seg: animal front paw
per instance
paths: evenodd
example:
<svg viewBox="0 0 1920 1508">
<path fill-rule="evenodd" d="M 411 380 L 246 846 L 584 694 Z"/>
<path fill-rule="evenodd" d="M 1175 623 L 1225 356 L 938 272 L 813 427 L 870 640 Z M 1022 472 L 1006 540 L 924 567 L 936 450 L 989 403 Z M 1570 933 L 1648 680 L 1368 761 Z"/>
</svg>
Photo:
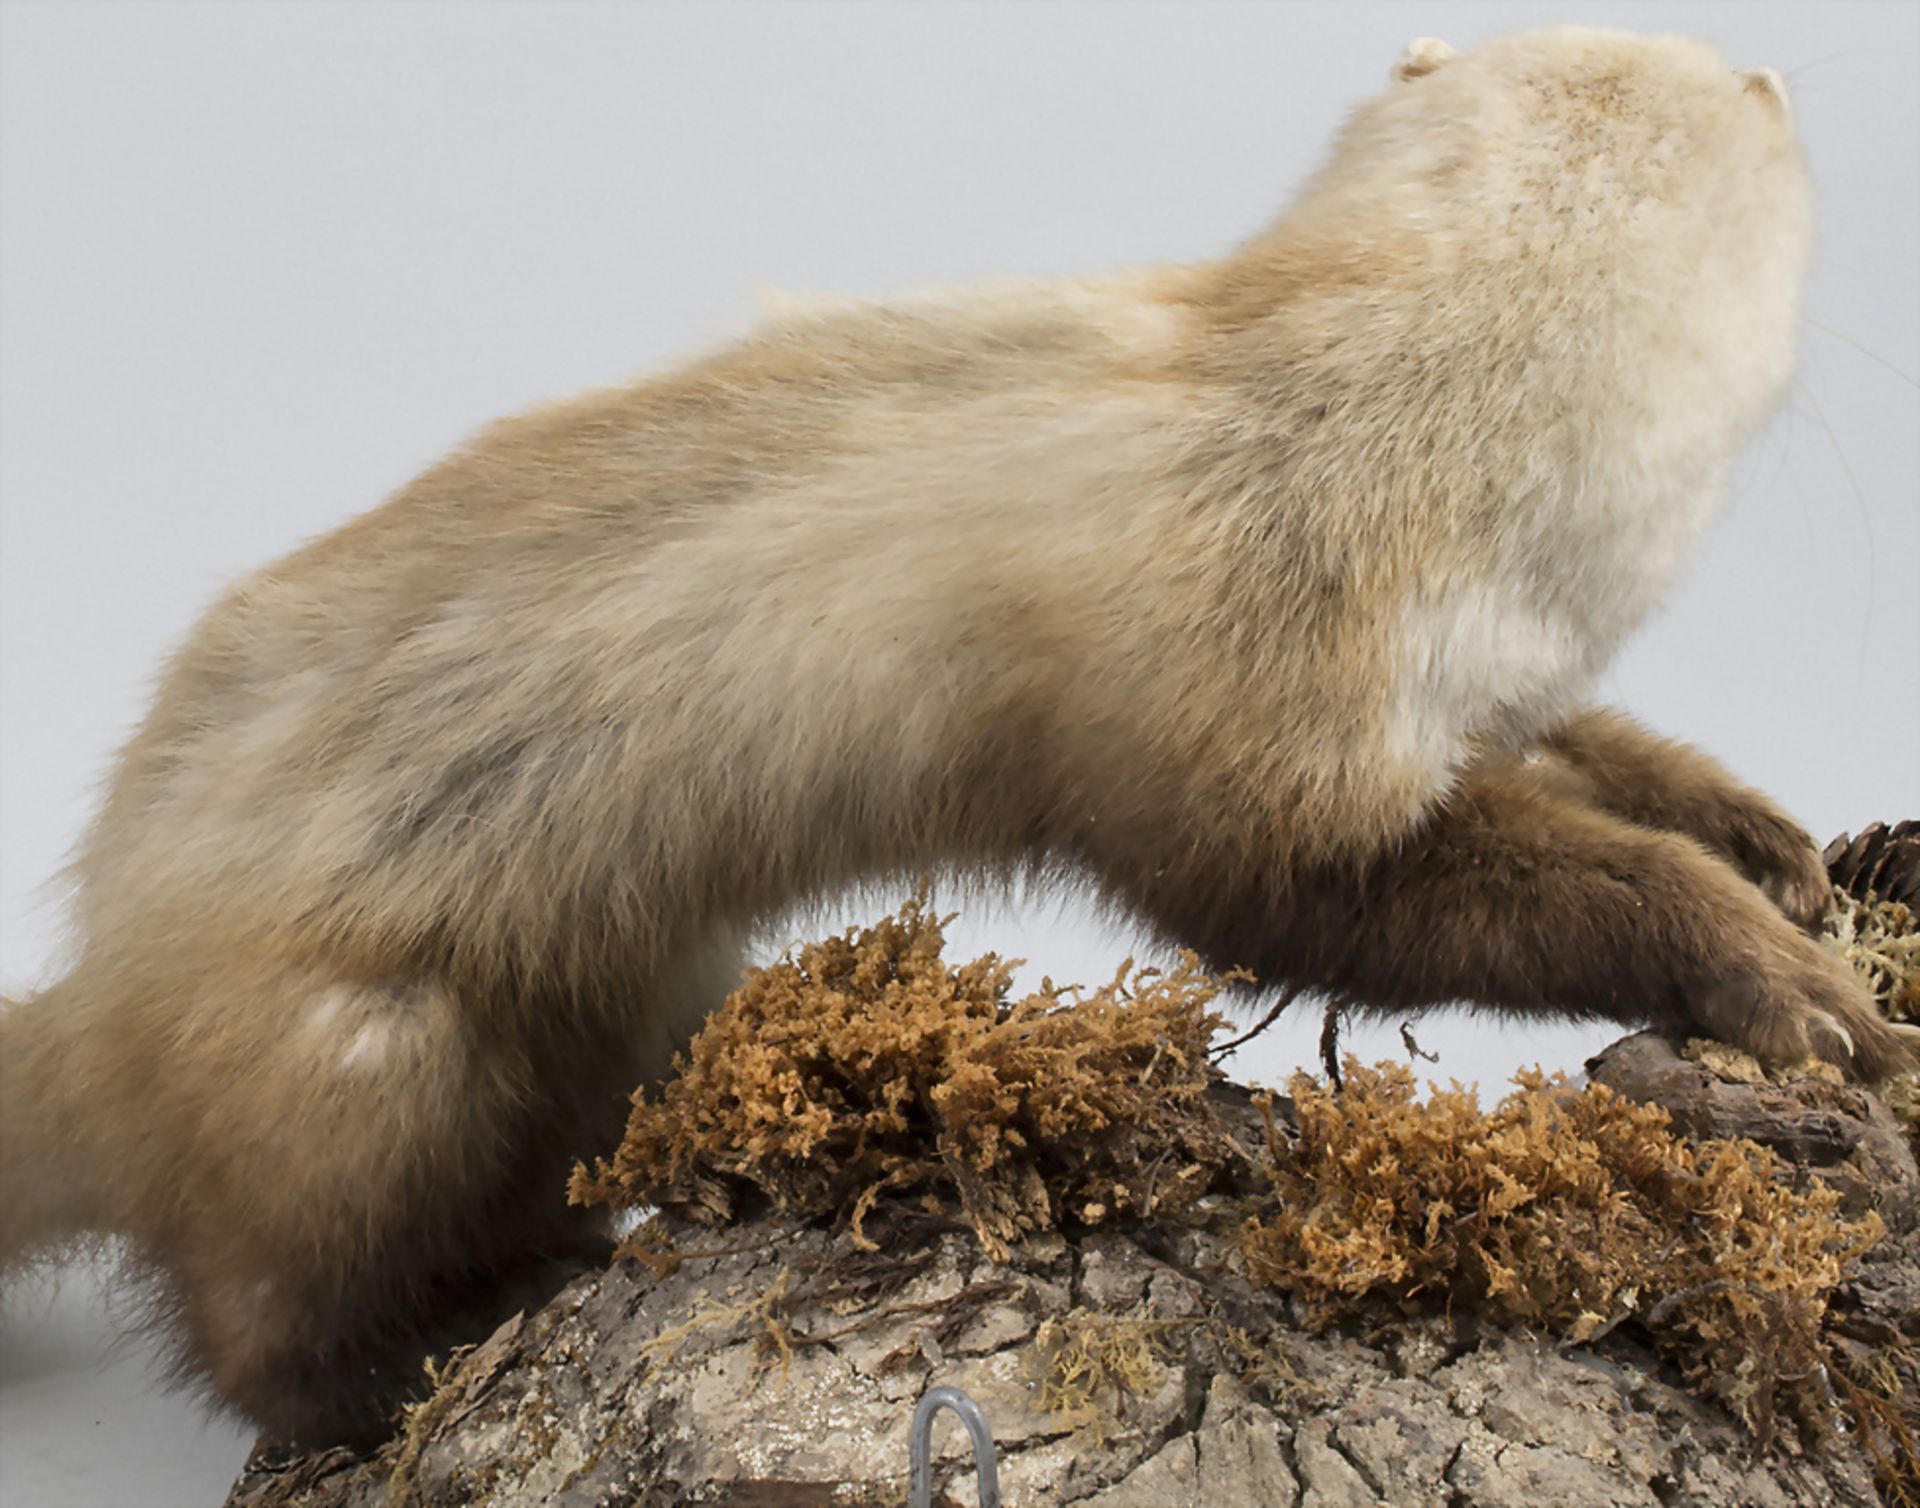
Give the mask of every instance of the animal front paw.
<svg viewBox="0 0 1920 1508">
<path fill-rule="evenodd" d="M 1791 1068 L 1812 1057 L 1832 1063 L 1853 1079 L 1871 1083 L 1920 1067 L 1920 1028 L 1889 1021 L 1845 965 L 1810 940 L 1790 933 L 1770 940 L 1753 956 L 1694 995 L 1690 1013 L 1704 1033 L 1744 1049 L 1770 1068 Z"/>
<path fill-rule="evenodd" d="M 1808 932 L 1817 929 L 1829 906 L 1831 885 L 1819 848 L 1808 833 L 1769 800 L 1756 794 L 1748 793 L 1727 800 L 1717 815 L 1708 839 L 1794 923 Z"/>
</svg>

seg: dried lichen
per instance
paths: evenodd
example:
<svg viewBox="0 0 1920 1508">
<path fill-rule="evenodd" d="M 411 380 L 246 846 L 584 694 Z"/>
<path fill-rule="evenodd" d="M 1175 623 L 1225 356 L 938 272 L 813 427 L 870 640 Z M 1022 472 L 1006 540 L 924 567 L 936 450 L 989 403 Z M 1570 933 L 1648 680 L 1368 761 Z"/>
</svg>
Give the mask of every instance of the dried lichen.
<svg viewBox="0 0 1920 1508">
<path fill-rule="evenodd" d="M 1458 1085 L 1419 1101 L 1411 1073 L 1394 1066 L 1367 1067 L 1348 1058 L 1344 1091 L 1337 1096 L 1303 1075 L 1292 1086 L 1298 1134 L 1270 1134 L 1276 1207 L 1246 1222 L 1242 1249 L 1253 1276 L 1298 1295 L 1312 1324 L 1377 1310 L 1381 1302 L 1470 1308 L 1499 1324 L 1537 1328 L 1572 1342 L 1590 1341 L 1630 1320 L 1642 1327 L 1696 1388 L 1720 1399 L 1765 1441 L 1783 1416 L 1807 1439 L 1824 1433 L 1831 1407 L 1821 1327 L 1830 1295 L 1855 1258 L 1882 1235 L 1877 1216 L 1849 1222 L 1838 1214 L 1839 1195 L 1821 1185 L 1798 1191 L 1781 1178 L 1774 1154 L 1750 1142 L 1689 1142 L 1673 1133 L 1665 1110 L 1624 1100 L 1600 1085 L 1579 1090 L 1530 1074 L 1490 1112 Z"/>
<path fill-rule="evenodd" d="M 1032 1231 L 1181 1210 L 1206 1189 L 1230 1152 L 1203 1099 L 1214 1077 L 1205 1049 L 1224 1019 L 1207 1010 L 1223 985 L 1188 959 L 1170 972 L 1124 968 L 1098 991 L 1042 991 L 1015 1002 L 1007 1000 L 1011 964 L 992 954 L 956 967 L 942 960 L 942 922 L 922 895 L 879 924 L 807 946 L 747 978 L 701 1032 L 659 1101 L 637 1093 L 625 1140 L 612 1159 L 575 1170 L 571 1196 L 581 1203 L 650 1204 L 717 1223 L 756 1193 L 795 1214 L 847 1218 L 856 1232 L 883 1193 L 960 1215 L 996 1255 Z"/>
<path fill-rule="evenodd" d="M 1812 1080 L 1837 1087 L 1846 1085 L 1846 1077 L 1837 1066 L 1810 1055 L 1797 1062 L 1768 1066 L 1741 1048 L 1709 1038 L 1690 1037 L 1681 1045 L 1680 1056 L 1686 1061 L 1697 1064 L 1718 1080 L 1752 1085 L 1797 1083 Z"/>
<path fill-rule="evenodd" d="M 417 1476 L 421 1456 L 432 1435 L 461 1397 L 454 1381 L 460 1362 L 476 1348 L 468 1346 L 454 1348 L 442 1362 L 428 1356 L 423 1367 L 428 1389 L 425 1397 L 402 1406 L 400 1429 L 385 1448 L 392 1461 L 384 1495 L 386 1508 L 403 1508 L 419 1499 Z"/>
<path fill-rule="evenodd" d="M 1036 1406 L 1061 1429 L 1090 1432 L 1097 1443 L 1104 1440 L 1107 1426 L 1123 1412 L 1126 1399 L 1144 1394 L 1155 1381 L 1157 1362 L 1166 1358 L 1168 1332 L 1196 1325 L 1196 1321 L 1119 1316 L 1075 1307 L 1064 1316 L 1045 1320 L 1035 1333 L 1023 1359 L 1023 1372 L 1036 1391 Z"/>
<path fill-rule="evenodd" d="M 642 1349 L 643 1356 L 662 1364 L 677 1362 L 683 1344 L 696 1335 L 712 1331 L 735 1333 L 744 1327 L 757 1334 L 762 1361 L 777 1359 L 783 1376 L 791 1365 L 795 1348 L 783 1313 L 791 1303 L 792 1269 L 784 1265 L 766 1286 L 748 1294 L 729 1295 L 730 1303 L 704 1295 L 688 1320 L 654 1336 Z"/>
<path fill-rule="evenodd" d="M 1847 961 L 1864 987 L 1872 993 L 1891 1021 L 1920 1024 L 1920 917 L 1905 903 L 1881 899 L 1871 890 L 1859 896 L 1835 884 L 1821 941 Z M 1900 1074 L 1878 1086 L 1878 1092 L 1920 1147 L 1920 1070 Z"/>
<path fill-rule="evenodd" d="M 1835 886 L 1822 940 L 1847 960 L 1864 985 L 1880 1003 L 1891 1021 L 1920 1023 L 1920 921 L 1906 904 L 1880 899 L 1870 892 L 1863 900 Z"/>
<path fill-rule="evenodd" d="M 1872 1466 L 1877 1487 L 1889 1508 L 1920 1508 L 1920 1417 L 1916 1417 L 1913 1401 L 1891 1356 L 1881 1352 L 1863 1365 L 1850 1357 L 1846 1351 L 1836 1348 L 1829 1374 L 1856 1423 L 1859 1443 Z"/>
</svg>

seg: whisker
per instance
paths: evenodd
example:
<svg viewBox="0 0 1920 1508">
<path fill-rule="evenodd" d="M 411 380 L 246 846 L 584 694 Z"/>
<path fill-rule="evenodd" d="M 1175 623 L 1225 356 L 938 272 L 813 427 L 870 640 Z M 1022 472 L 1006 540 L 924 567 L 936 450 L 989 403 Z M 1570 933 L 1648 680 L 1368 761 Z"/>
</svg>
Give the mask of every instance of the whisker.
<svg viewBox="0 0 1920 1508">
<path fill-rule="evenodd" d="M 1920 389 L 1920 381 L 1897 365 L 1858 341 L 1808 315 L 1806 324 L 1847 345 L 1912 386 Z"/>
<path fill-rule="evenodd" d="M 1844 59 L 1862 56 L 1886 56 L 1910 58 L 1914 55 L 1911 49 L 1892 47 L 1856 47 L 1831 53 L 1783 71 L 1784 76 L 1791 82 L 1810 71 Z"/>
<path fill-rule="evenodd" d="M 1803 388 L 1799 392 L 1811 409 L 1814 420 L 1827 436 L 1851 491 L 1867 540 L 1867 575 L 1862 629 L 1858 649 L 1860 675 L 1865 676 L 1876 596 L 1878 552 L 1871 516 L 1862 488 L 1832 426 L 1812 393 Z"/>
</svg>

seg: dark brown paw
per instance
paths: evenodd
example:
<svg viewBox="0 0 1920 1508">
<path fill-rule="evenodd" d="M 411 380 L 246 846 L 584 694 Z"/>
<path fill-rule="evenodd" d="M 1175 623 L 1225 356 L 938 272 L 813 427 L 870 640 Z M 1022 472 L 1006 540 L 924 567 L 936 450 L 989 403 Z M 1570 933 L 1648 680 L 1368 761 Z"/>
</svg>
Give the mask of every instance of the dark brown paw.
<svg viewBox="0 0 1920 1508">
<path fill-rule="evenodd" d="M 1756 882 L 1781 911 L 1798 926 L 1810 932 L 1818 930 L 1831 904 L 1830 887 L 1816 851 L 1809 846 L 1801 853 L 1755 875 Z"/>
<path fill-rule="evenodd" d="M 1756 796 L 1730 807 L 1720 820 L 1719 846 L 1741 871 L 1765 892 L 1783 914 L 1804 930 L 1816 931 L 1830 904 L 1830 882 L 1824 862 L 1810 835 L 1771 803 Z"/>
<path fill-rule="evenodd" d="M 1693 1018 L 1705 1034 L 1742 1048 L 1771 1068 L 1791 1068 L 1811 1057 L 1831 1063 L 1855 1080 L 1875 1082 L 1920 1066 L 1920 1029 L 1890 1023 L 1844 965 L 1809 940 L 1786 935 L 1738 970 L 1707 986 L 1694 1000 Z"/>
</svg>

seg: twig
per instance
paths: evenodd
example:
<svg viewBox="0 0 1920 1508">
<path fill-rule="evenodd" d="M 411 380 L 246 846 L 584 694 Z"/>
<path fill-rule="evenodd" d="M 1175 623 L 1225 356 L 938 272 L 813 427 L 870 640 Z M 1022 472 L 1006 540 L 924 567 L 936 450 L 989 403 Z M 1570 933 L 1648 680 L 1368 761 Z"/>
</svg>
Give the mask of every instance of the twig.
<svg viewBox="0 0 1920 1508">
<path fill-rule="evenodd" d="M 1329 1000 L 1325 1011 L 1319 1045 L 1322 1060 L 1332 1091 L 1337 1094 L 1342 1091 L 1343 1083 L 1338 1060 L 1340 1022 L 1344 1014 L 1345 1007 L 1337 1000 Z"/>
<path fill-rule="evenodd" d="M 1404 1047 L 1409 1055 L 1409 1063 L 1416 1059 L 1436 1064 L 1439 1060 L 1438 1054 L 1426 1051 L 1419 1045 L 1413 1034 L 1410 1022 L 1402 1022 L 1399 1028 Z"/>
<path fill-rule="evenodd" d="M 1208 1049 L 1208 1056 L 1216 1061 L 1225 1057 L 1266 1030 L 1292 1002 L 1303 992 L 1300 986 L 1290 986 L 1283 990 L 1273 1007 L 1252 1029 L 1222 1046 Z"/>
</svg>

